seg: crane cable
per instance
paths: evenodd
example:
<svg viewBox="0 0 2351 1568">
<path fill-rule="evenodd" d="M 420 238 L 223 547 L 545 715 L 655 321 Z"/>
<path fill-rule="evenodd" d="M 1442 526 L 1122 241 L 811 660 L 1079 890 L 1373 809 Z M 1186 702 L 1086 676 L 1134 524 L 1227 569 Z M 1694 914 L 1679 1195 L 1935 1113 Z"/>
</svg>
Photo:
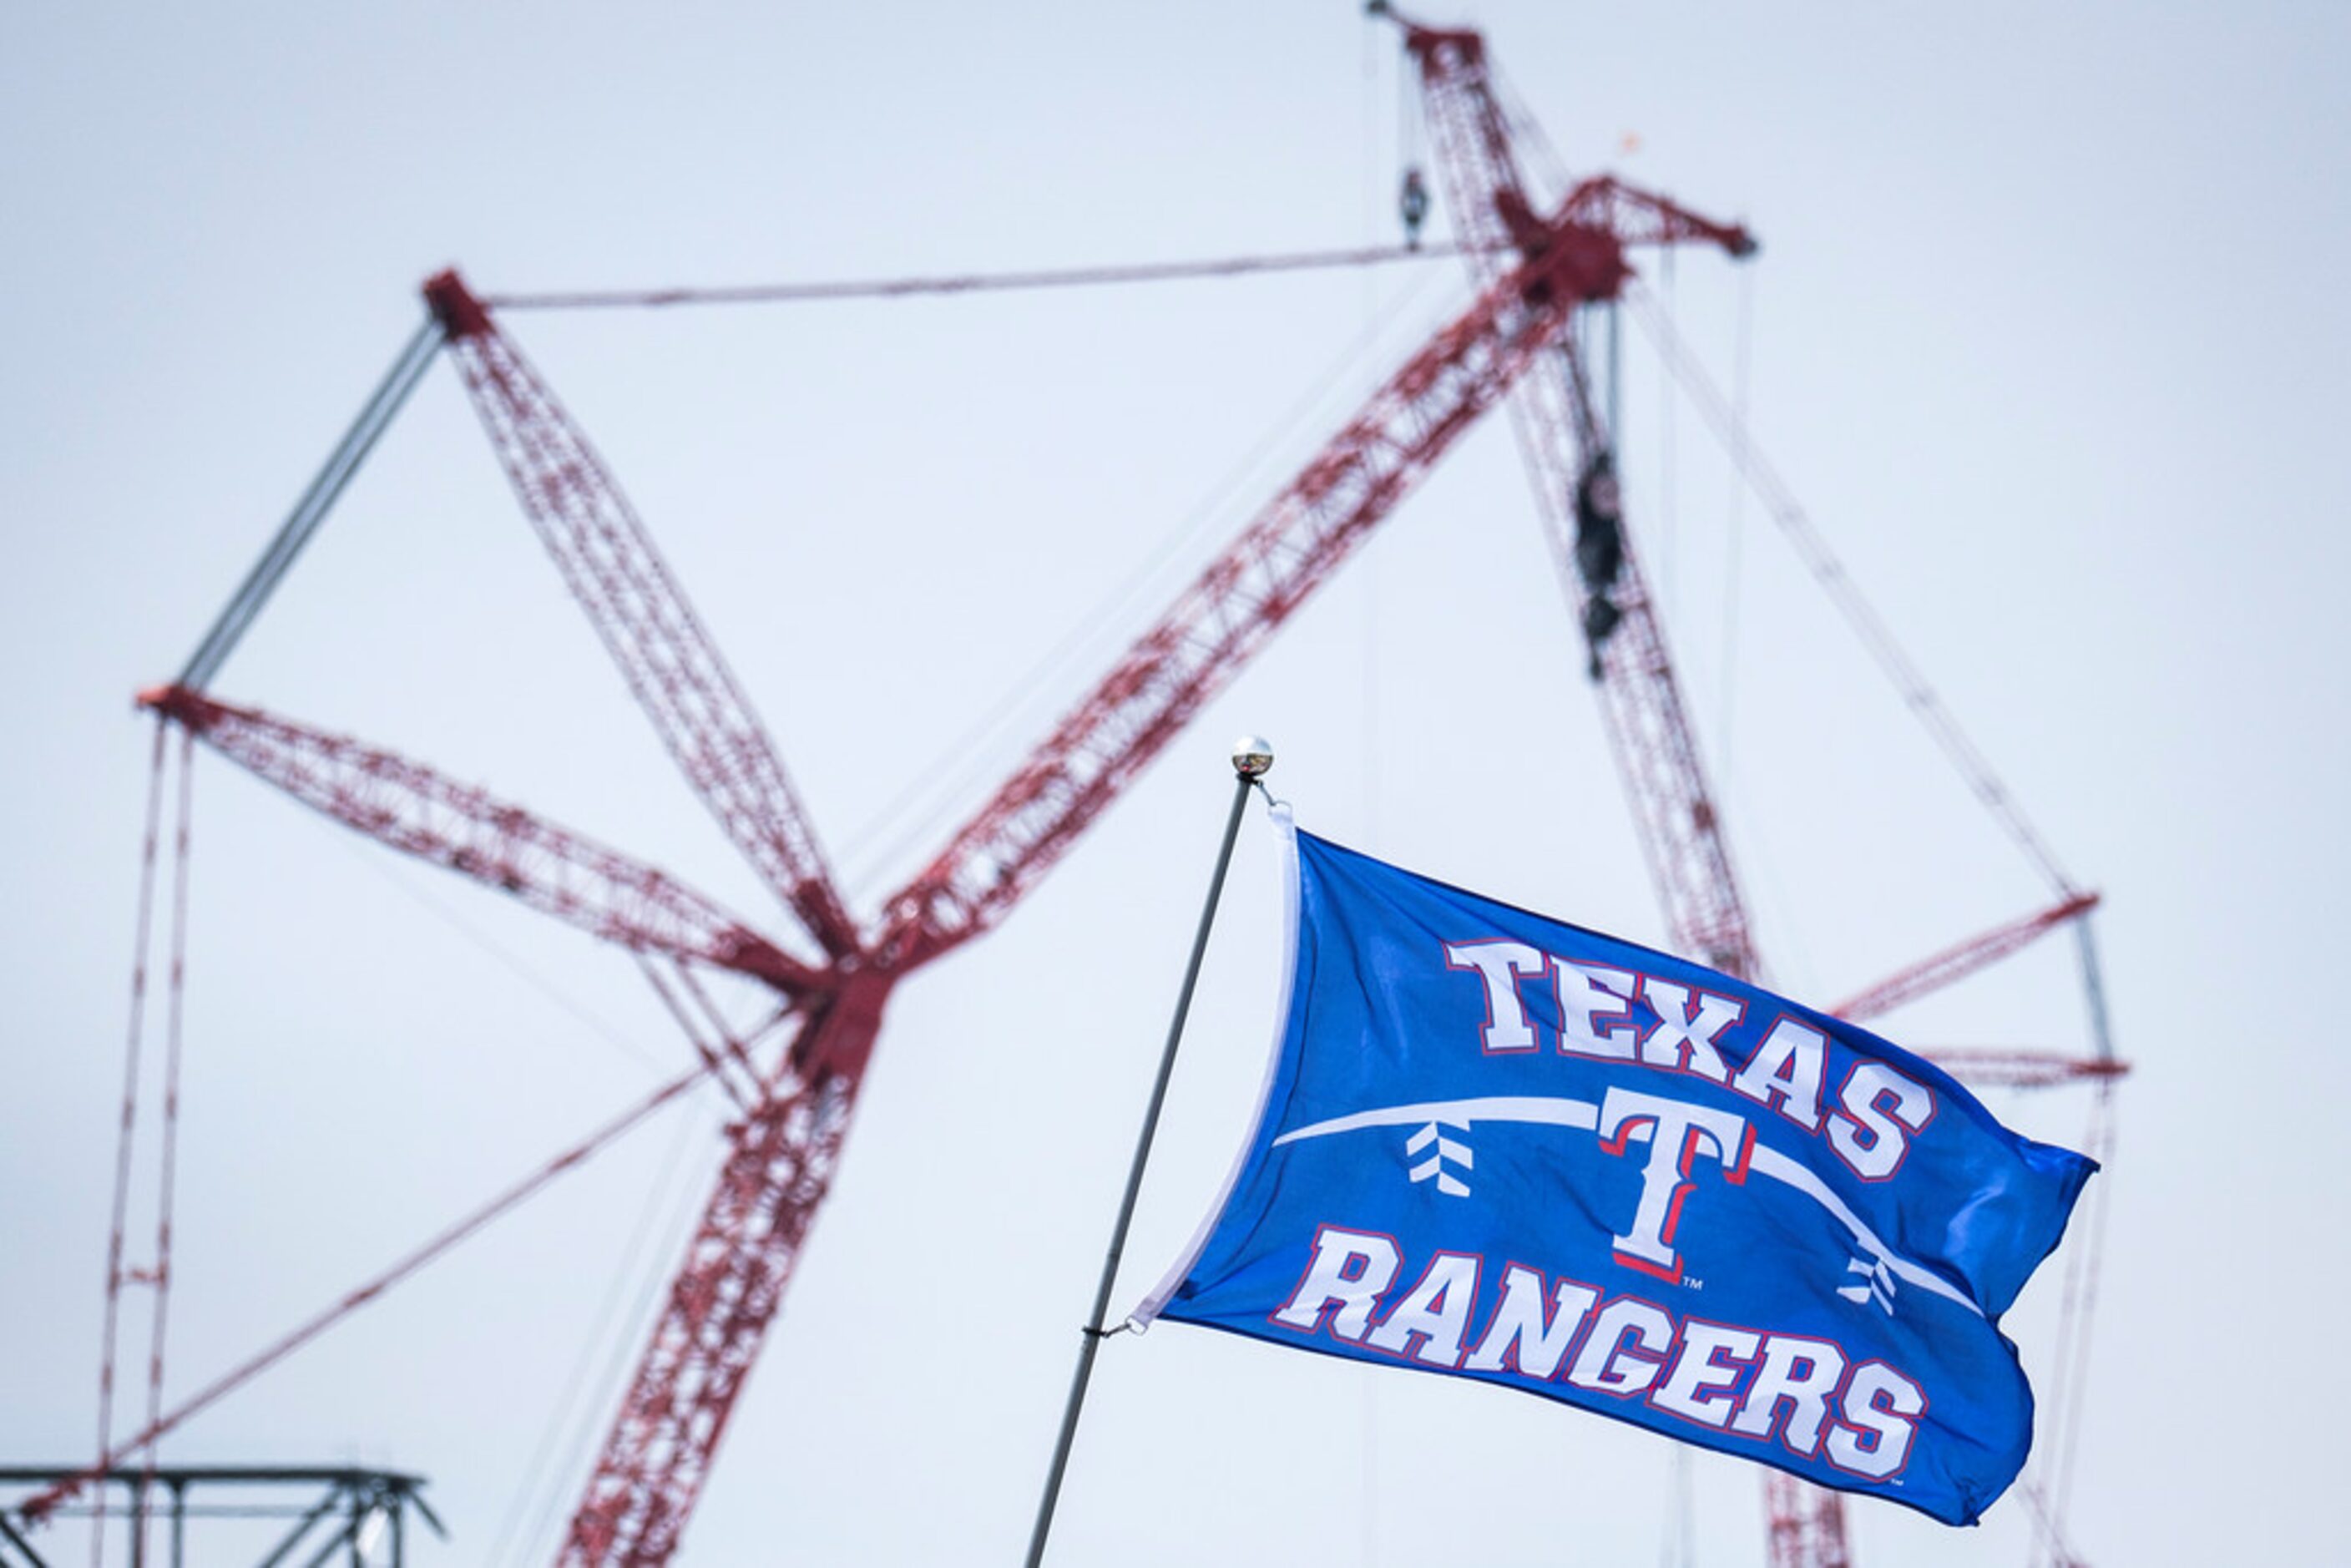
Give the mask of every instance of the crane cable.
<svg viewBox="0 0 2351 1568">
<path fill-rule="evenodd" d="M 1731 766 L 1736 685 L 1740 664 L 1737 648 L 1742 573 L 1743 514 L 1746 492 L 1744 460 L 1750 436 L 1754 268 L 1740 268 L 1733 351 L 1731 413 L 1736 434 L 1725 540 L 1724 591 L 1719 727 L 1716 756 L 1727 787 Z"/>
<path fill-rule="evenodd" d="M 645 1312 L 636 1311 L 623 1324 L 619 1317 L 629 1286 L 643 1280 L 649 1244 L 675 1231 L 680 1172 L 688 1145 L 702 1124 L 694 1117 L 680 1117 L 671 1145 L 653 1176 L 646 1183 L 643 1206 L 606 1287 L 605 1294 L 564 1385 L 564 1392 L 538 1442 L 520 1485 L 515 1489 L 486 1562 L 510 1562 L 509 1547 L 534 1543 L 544 1531 L 546 1515 L 563 1501 L 563 1489 L 548 1483 L 565 1479 L 569 1464 L 551 1469 L 559 1444 L 569 1449 L 590 1425 L 586 1406 L 581 1397 L 603 1380 L 590 1375 L 605 1359 L 599 1355 L 619 1322 L 622 1332 L 614 1343 L 624 1348 L 637 1338 Z"/>
<path fill-rule="evenodd" d="M 1666 366 L 1691 398 L 1800 558 L 1980 802 L 2061 898 L 2081 892 L 2004 784 L 1858 588 L 1780 476 L 1748 437 L 1745 425 L 1659 310 L 1652 295 L 1635 281 L 1625 295 Z"/>
<path fill-rule="evenodd" d="M 141 857 L 122 1103 L 118 1132 L 105 1284 L 97 1424 L 99 1451 L 108 1452 L 111 1440 L 114 1375 L 121 1288 L 125 1281 L 123 1259 L 139 1091 L 157 858 L 167 758 L 165 723 L 159 716 L 154 731 Z M 102 1523 L 93 1532 L 91 1563 L 97 1568 L 103 1563 L 104 1533 Z"/>
<path fill-rule="evenodd" d="M 1982 806 L 2061 897 L 2080 893 L 2018 802 L 1871 606 L 1773 468 L 1752 445 L 1742 407 L 1728 403 L 1646 289 L 1636 284 L 1626 291 L 1637 318 L 1666 365 L 1730 452 L 1736 467 L 1810 570 Z M 2080 1440 L 2091 1325 L 2095 1313 L 2109 1205 L 2103 1183 L 2091 1196 L 2086 1234 L 2069 1262 L 2061 1301 L 2051 1406 L 2055 1414 L 2054 1452 L 2036 1487 L 2036 1555 L 2044 1549 L 2062 1568 L 2073 1563 L 2063 1531 Z M 2099 1083 L 2085 1137 L 2085 1152 L 2103 1166 L 2115 1148 L 2111 1080 Z M 2085 934 L 2085 978 L 2099 1057 L 2110 1061 L 2112 1051 L 2095 956 Z"/>
<path fill-rule="evenodd" d="M 661 1218 L 646 1234 L 650 1252 L 640 1253 L 657 1266 L 632 1264 L 639 1284 L 606 1347 L 598 1374 L 587 1382 L 589 1396 L 579 1407 L 583 1411 L 617 1409 L 643 1345 L 653 1332 L 668 1288 L 678 1270 L 676 1258 L 690 1242 L 708 1198 L 696 1183 L 687 1178 L 671 1184 Z M 548 1477 L 550 1485 L 517 1546 L 531 1545 L 533 1554 L 554 1557 L 569 1531 L 572 1511 L 594 1466 L 596 1447 L 604 1434 L 594 1421 L 584 1419 L 569 1423 L 569 1439 Z M 695 1168 L 684 1161 L 684 1134 L 673 1155 L 671 1172 L 691 1175 Z M 615 1275 L 615 1290 L 627 1276 Z"/>
<path fill-rule="evenodd" d="M 147 1372 L 147 1428 L 153 1428 L 160 1415 L 173 1239 L 173 1200 L 183 1019 L 193 740 L 183 735 L 180 754 L 173 842 L 165 992 L 165 1039 L 156 1230 L 152 1265 L 144 1269 L 124 1266 L 141 1087 L 148 986 L 169 757 L 163 721 L 159 718 L 152 749 L 150 788 L 144 815 L 123 1090 L 111 1201 L 99 1390 L 98 1437 L 99 1451 L 106 1451 L 111 1437 L 122 1289 L 127 1283 L 152 1287 Z M 106 1542 L 102 1521 L 92 1532 L 92 1568 L 103 1563 Z M 157 1455 L 152 1439 L 143 1446 L 143 1477 L 152 1481 Z M 144 1483 L 133 1514 L 132 1530 L 144 1532 Z"/>
<path fill-rule="evenodd" d="M 2070 1261 L 2062 1299 L 2051 1400 L 2053 1454 L 2043 1465 L 2040 1479 L 2045 1489 L 2052 1528 L 2045 1542 L 2055 1568 L 2074 1568 L 2062 1533 L 2074 1479 L 2083 1426 L 2091 1329 L 2095 1318 L 2107 1218 L 2111 1207 L 2107 1185 L 2101 1183 L 2090 1194 L 2085 1239 Z M 2097 1083 L 2082 1151 L 2103 1166 L 2112 1160 L 2116 1141 L 2111 1078 Z"/>
<path fill-rule="evenodd" d="M 183 728 L 181 737 L 166 1002 L 165 1054 L 154 1263 L 150 1277 L 155 1294 L 152 1314 L 145 1427 L 152 1431 L 162 1419 L 165 1347 L 173 1269 L 174 1201 L 183 1052 L 194 737 Z M 141 1537 L 133 1555 L 143 1561 L 147 1507 L 157 1462 L 157 1447 L 152 1439 L 143 1449 L 142 1479 L 134 1525 Z"/>
<path fill-rule="evenodd" d="M 1679 601 L 1678 559 L 1679 556 L 1677 470 L 1679 458 L 1677 416 L 1678 400 L 1671 382 L 1660 376 L 1658 390 L 1658 484 L 1656 509 L 1658 517 L 1658 599 L 1669 610 Z M 1677 272 L 1675 260 L 1679 247 L 1667 246 L 1658 258 L 1664 284 L 1664 308 L 1670 316 L 1678 314 Z M 1742 277 L 1751 274 L 1752 268 L 1740 269 Z"/>
<path fill-rule="evenodd" d="M 1013 725 L 1041 711 L 1053 714 L 1071 701 L 1064 680 L 1081 662 L 1116 645 L 1124 632 L 1120 617 L 1155 590 L 1198 567 L 1192 555 L 1210 527 L 1229 521 L 1229 508 L 1246 483 L 1259 474 L 1325 404 L 1341 382 L 1377 346 L 1377 332 L 1353 338 L 1262 438 L 1212 486 L 1125 579 L 1110 591 L 988 708 L 868 821 L 841 841 L 839 857 L 851 883 L 866 881 L 913 852 L 923 835 L 938 828 L 958 803 L 988 783 L 998 765 L 1029 742 L 1011 734 Z M 1384 325 L 1395 322 L 1441 273 L 1433 268 L 1384 308 Z"/>
<path fill-rule="evenodd" d="M 1463 254 L 1467 246 L 1449 243 L 1420 246 L 1399 245 L 1165 262 L 877 279 L 837 279 L 787 283 L 623 289 L 491 293 L 481 298 L 493 310 L 551 310 L 831 301 L 1012 291 L 1216 278 L 1295 271 L 1371 267 L 1440 259 Z"/>
</svg>

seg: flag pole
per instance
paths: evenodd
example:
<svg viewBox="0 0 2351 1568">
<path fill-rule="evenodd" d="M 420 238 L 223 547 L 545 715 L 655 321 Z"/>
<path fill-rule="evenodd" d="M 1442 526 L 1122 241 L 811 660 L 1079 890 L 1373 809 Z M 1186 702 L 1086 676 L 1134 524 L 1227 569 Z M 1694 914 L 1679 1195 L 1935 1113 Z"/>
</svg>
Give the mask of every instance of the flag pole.
<svg viewBox="0 0 2351 1568">
<path fill-rule="evenodd" d="M 1214 870 L 1130 1167 L 1122 1201 L 1081 1343 L 1054 1453 L 1034 1524 L 1026 1560 L 1027 1568 L 1040 1568 L 1098 1348 L 1109 1333 L 1103 1323 L 1138 1193 L 1249 791 L 1273 765 L 1272 748 L 1261 737 L 1245 737 L 1235 745 L 1232 756 L 1236 787 Z"/>
</svg>

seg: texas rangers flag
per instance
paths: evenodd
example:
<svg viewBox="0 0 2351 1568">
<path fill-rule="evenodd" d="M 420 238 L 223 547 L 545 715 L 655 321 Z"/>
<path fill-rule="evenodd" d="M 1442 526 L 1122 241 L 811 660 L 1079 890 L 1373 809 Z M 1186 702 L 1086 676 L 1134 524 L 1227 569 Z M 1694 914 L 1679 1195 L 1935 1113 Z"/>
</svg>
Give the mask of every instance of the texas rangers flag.
<svg viewBox="0 0 2351 1568">
<path fill-rule="evenodd" d="M 1256 1125 L 1223 1193 L 1184 1258 L 1133 1316 L 1189 1322 L 1271 1342 L 1511 1386 L 1962 1524 L 1973 1522 L 2019 1474 L 2032 1440 L 2032 1395 L 1998 1320 L 2061 1235 L 2094 1161 L 2012 1134 L 1945 1072 L 1864 1030 L 1698 965 L 1467 893 L 1296 831 L 1290 880 L 1294 947 L 1282 1026 Z"/>
</svg>

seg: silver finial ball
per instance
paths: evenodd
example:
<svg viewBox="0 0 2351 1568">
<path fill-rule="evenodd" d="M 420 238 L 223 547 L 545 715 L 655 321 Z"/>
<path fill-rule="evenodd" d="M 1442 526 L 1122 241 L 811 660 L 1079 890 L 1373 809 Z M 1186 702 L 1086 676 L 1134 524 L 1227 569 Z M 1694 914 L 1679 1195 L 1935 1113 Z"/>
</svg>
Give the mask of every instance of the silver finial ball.
<svg viewBox="0 0 2351 1568">
<path fill-rule="evenodd" d="M 1270 743 L 1259 736 L 1244 736 L 1234 744 L 1232 760 L 1237 774 L 1249 779 L 1260 778 L 1269 772 L 1274 762 L 1274 753 Z"/>
</svg>

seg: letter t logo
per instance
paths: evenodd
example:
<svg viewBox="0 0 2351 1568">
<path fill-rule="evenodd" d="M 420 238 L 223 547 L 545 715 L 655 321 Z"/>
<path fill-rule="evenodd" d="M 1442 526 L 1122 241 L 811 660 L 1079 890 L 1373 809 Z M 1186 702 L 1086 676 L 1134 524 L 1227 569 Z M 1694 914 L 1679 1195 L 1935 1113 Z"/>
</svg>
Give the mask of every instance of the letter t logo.
<svg viewBox="0 0 2351 1568">
<path fill-rule="evenodd" d="M 1700 1152 L 1710 1154 L 1723 1167 L 1726 1181 L 1743 1185 L 1754 1145 L 1754 1130 L 1739 1115 L 1611 1086 L 1603 1100 L 1596 1130 L 1607 1153 L 1624 1156 L 1635 1132 L 1649 1129 L 1649 1151 L 1639 1204 L 1627 1232 L 1613 1238 L 1616 1261 L 1676 1284 L 1681 1281 L 1682 1260 L 1672 1245 L 1682 1204 L 1693 1184 L 1689 1175 Z"/>
</svg>

